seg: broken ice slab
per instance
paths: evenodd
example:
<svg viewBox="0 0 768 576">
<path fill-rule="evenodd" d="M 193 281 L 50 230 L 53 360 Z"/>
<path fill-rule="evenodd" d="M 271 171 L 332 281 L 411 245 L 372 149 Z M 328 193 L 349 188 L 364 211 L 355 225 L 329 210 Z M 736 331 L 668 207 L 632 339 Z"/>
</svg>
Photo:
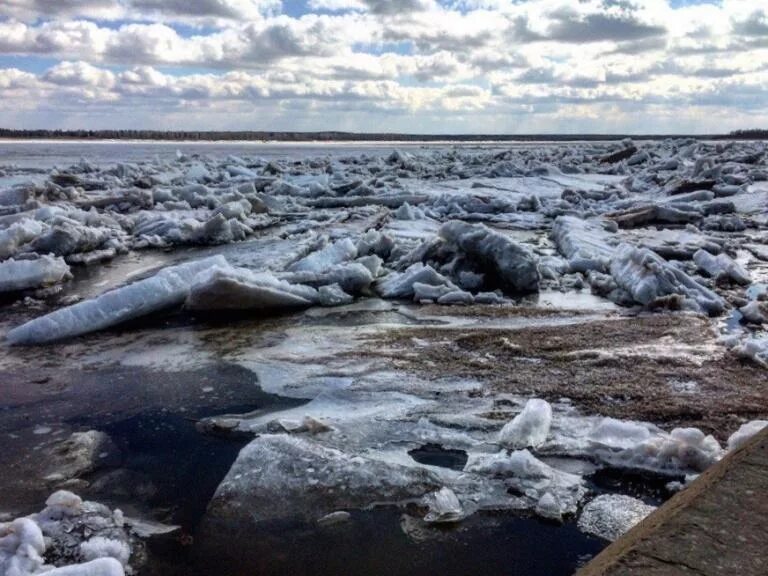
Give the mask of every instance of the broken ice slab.
<svg viewBox="0 0 768 576">
<path fill-rule="evenodd" d="M 227 265 L 213 268 L 198 276 L 189 288 L 185 306 L 191 310 L 207 311 L 222 310 L 279 310 L 308 307 L 318 301 L 319 296 L 317 290 L 308 286 L 294 284 L 278 279 L 270 272 L 255 272 L 242 268 L 234 268 Z"/>
<path fill-rule="evenodd" d="M 59 257 L 44 255 L 34 259 L 14 260 L 13 258 L 0 262 L 0 293 L 25 290 L 55 284 L 71 277 L 69 266 Z"/>
<path fill-rule="evenodd" d="M 50 342 L 107 328 L 129 320 L 183 304 L 194 278 L 202 272 L 216 266 L 225 268 L 229 266 L 224 256 L 213 256 L 204 259 L 166 268 L 151 277 L 105 293 L 96 298 L 78 303 L 55 311 L 13 329 L 6 335 L 10 344 L 37 344 Z"/>
<path fill-rule="evenodd" d="M 445 248 L 470 261 L 483 272 L 498 278 L 501 290 L 524 293 L 538 291 L 540 278 L 538 267 L 538 260 L 531 249 L 481 224 L 470 224 L 458 221 L 450 221 L 440 228 L 439 234 L 446 244 Z"/>
<path fill-rule="evenodd" d="M 725 301 L 713 291 L 705 287 L 677 268 L 673 266 L 656 254 L 646 249 L 639 249 L 627 244 L 623 244 L 617 248 L 611 260 L 610 271 L 618 286 L 625 290 L 639 304 L 648 305 L 665 296 L 678 295 L 684 298 L 688 306 L 711 315 L 721 314 L 725 308 Z"/>
<path fill-rule="evenodd" d="M 425 469 L 408 467 L 327 447 L 310 439 L 282 434 L 275 435 L 265 434 L 255 439 L 243 449 L 227 475 L 218 488 L 208 508 L 206 522 L 241 521 L 252 525 L 277 520 L 302 519 L 308 523 L 340 509 L 364 508 L 381 503 L 394 503 L 420 497 L 439 488 L 441 483 L 433 473 Z"/>
</svg>

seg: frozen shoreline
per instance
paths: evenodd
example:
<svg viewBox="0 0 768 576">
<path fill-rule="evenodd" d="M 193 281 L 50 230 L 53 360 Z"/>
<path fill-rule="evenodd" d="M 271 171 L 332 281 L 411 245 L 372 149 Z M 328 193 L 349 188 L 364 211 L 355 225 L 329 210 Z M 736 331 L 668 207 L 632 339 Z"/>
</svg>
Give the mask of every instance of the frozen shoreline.
<svg viewBox="0 0 768 576">
<path fill-rule="evenodd" d="M 405 148 L 386 153 L 267 159 L 246 156 L 257 149 L 244 146 L 239 157 L 180 154 L 172 158 L 104 166 L 77 162 L 44 175 L 36 184 L 0 188 L 0 287 L 6 286 L 1 332 L 11 343 L 47 345 L 0 348 L 0 363 L 17 380 L 46 377 L 40 390 L 79 373 L 117 368 L 161 374 L 193 373 L 224 362 L 252 375 L 254 388 L 307 403 L 273 412 L 211 411 L 198 419 L 202 433 L 245 438 L 259 433 L 236 460 L 214 495 L 198 536 L 216 540 L 215 525 L 300 519 L 310 524 L 332 513 L 367 508 L 377 502 L 405 506 L 416 501 L 418 511 L 404 508 L 403 529 L 411 539 L 435 536 L 432 520 L 459 521 L 503 509 L 570 521 L 597 495 L 591 478 L 601 470 L 639 471 L 680 482 L 718 460 L 729 446 L 728 438 L 745 422 L 768 416 L 756 408 L 767 395 L 765 313 L 766 256 L 759 249 L 768 225 L 766 151 L 761 143 L 644 142 Z M 50 432 L 62 439 L 77 430 L 58 408 L 26 432 L 16 455 L 20 457 Z M 416 462 L 408 453 L 428 444 L 465 452 L 469 460 L 461 471 Z M 741 402 L 730 389 L 717 388 L 717 378 L 748 379 L 752 386 Z M 68 480 L 86 491 L 112 468 L 88 470 Z M 8 411 L 4 431 L 20 434 L 13 411 L 46 395 L 22 400 Z M 268 502 L 282 490 L 294 491 L 291 508 L 274 509 Z M 759 421 L 731 438 L 734 446 L 761 426 Z M 724 418 L 710 400 L 719 396 L 733 417 Z M 25 168 L 0 167 L 8 178 L 24 177 Z M 23 279 L 14 270 L 37 266 L 41 269 Z M 195 391 L 203 400 L 216 384 Z M 58 486 L 38 480 L 39 491 Z"/>
</svg>

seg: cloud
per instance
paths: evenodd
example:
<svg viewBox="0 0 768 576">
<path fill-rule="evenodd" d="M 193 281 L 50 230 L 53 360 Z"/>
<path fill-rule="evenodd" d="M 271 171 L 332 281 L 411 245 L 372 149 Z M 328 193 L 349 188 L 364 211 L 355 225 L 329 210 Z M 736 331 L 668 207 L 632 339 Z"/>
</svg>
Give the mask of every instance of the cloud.
<svg viewBox="0 0 768 576">
<path fill-rule="evenodd" d="M 308 0 L 306 14 L 283 13 L 280 0 L 7 0 L 0 5 L 0 54 L 13 55 L 14 68 L 0 69 L 0 124 L 21 122 L 34 107 L 43 119 L 57 111 L 70 122 L 140 114 L 160 126 L 172 120 L 198 127 L 224 126 L 228 113 L 249 123 L 273 119 L 300 127 L 367 129 L 380 123 L 388 129 L 399 125 L 410 131 L 426 131 L 431 126 L 447 132 L 485 126 L 495 131 L 523 126 L 571 126 L 589 121 L 609 132 L 615 120 L 600 110 L 619 110 L 628 126 L 644 115 L 647 122 L 663 118 L 665 132 L 690 120 L 687 109 L 706 110 L 719 122 L 768 115 L 768 102 L 759 96 L 768 67 L 768 17 L 752 0 L 723 0 L 719 3 L 674 6 L 667 0 L 389 0 Z M 40 61 L 53 61 L 48 70 L 39 73 Z M 577 124 L 568 119 L 568 113 L 583 114 Z M 93 111 L 93 119 L 83 115 L 85 109 Z"/>
</svg>

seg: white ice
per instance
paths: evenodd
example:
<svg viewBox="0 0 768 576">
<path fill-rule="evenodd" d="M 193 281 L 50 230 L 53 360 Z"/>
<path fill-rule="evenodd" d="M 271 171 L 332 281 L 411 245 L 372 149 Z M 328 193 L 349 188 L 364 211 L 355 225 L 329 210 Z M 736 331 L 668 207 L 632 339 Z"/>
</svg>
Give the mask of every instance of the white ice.
<svg viewBox="0 0 768 576">
<path fill-rule="evenodd" d="M 15 328 L 8 333 L 7 338 L 11 344 L 40 344 L 87 333 L 113 326 L 122 322 L 175 306 L 181 305 L 187 297 L 192 282 L 198 274 L 215 266 L 224 267 L 229 266 L 223 256 L 214 256 L 204 259 L 166 268 L 151 277 L 108 292 L 94 299 L 82 302 L 60 309 Z"/>
</svg>

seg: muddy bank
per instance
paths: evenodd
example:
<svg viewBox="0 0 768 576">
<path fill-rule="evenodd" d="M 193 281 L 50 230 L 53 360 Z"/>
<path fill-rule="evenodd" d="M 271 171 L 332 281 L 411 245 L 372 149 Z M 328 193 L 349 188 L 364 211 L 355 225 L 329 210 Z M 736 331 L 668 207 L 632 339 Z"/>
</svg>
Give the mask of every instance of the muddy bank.
<svg viewBox="0 0 768 576">
<path fill-rule="evenodd" d="M 553 401 L 564 397 L 570 399 L 585 413 L 648 421 L 667 427 L 694 426 L 723 439 L 743 422 L 768 416 L 768 373 L 760 367 L 736 357 L 716 343 L 716 335 L 710 321 L 700 316 L 680 314 L 654 314 L 632 317 L 619 317 L 551 326 L 525 326 L 513 329 L 499 328 L 402 327 L 370 339 L 365 355 L 389 358 L 395 367 L 420 373 L 424 378 L 472 377 L 488 384 L 491 391 L 543 397 Z M 496 317 L 503 316 L 505 308 L 496 308 Z M 498 418 L 507 419 L 502 406 Z M 492 393 L 479 389 L 478 394 Z"/>
</svg>

